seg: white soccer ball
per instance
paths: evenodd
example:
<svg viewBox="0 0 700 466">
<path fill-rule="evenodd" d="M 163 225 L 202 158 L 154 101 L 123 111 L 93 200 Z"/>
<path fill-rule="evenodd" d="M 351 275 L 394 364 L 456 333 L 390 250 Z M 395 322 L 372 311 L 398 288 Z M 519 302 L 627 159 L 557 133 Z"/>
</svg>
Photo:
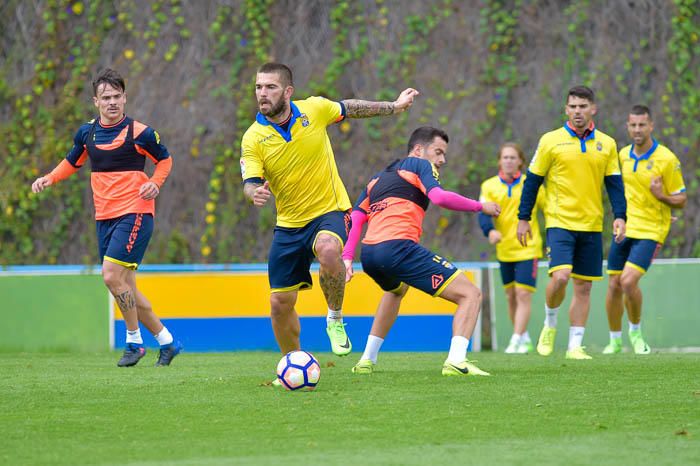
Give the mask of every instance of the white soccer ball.
<svg viewBox="0 0 700 466">
<path fill-rule="evenodd" d="M 314 390 L 320 378 L 320 365 L 313 355 L 302 350 L 292 351 L 282 357 L 277 366 L 277 374 L 278 378 L 284 387 L 288 390 Z"/>
</svg>

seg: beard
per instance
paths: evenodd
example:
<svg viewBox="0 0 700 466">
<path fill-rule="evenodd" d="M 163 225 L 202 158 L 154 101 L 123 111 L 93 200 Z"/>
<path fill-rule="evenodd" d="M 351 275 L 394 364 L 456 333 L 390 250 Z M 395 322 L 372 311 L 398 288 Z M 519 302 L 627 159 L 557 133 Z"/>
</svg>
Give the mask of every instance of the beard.
<svg viewBox="0 0 700 466">
<path fill-rule="evenodd" d="M 279 116 L 286 112 L 287 108 L 285 100 L 282 98 L 276 103 L 272 103 L 270 100 L 270 108 L 264 112 L 260 107 L 259 109 L 262 114 L 269 119 L 274 119 Z"/>
</svg>

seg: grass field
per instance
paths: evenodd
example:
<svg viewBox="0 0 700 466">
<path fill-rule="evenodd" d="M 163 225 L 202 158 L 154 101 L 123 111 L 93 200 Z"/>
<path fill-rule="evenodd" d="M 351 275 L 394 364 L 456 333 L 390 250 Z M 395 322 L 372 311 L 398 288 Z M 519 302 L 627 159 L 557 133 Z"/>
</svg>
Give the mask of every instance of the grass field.
<svg viewBox="0 0 700 466">
<path fill-rule="evenodd" d="M 654 354 L 645 358 L 627 354 L 616 357 L 597 356 L 593 361 L 566 361 L 562 355 L 514 357 L 489 352 L 476 355 L 481 367 L 495 374 L 489 378 L 444 378 L 439 374 L 444 353 L 385 353 L 380 356 L 379 372 L 367 377 L 349 373 L 358 355 L 343 359 L 317 353 L 323 368 L 318 390 L 306 393 L 286 392 L 267 386 L 279 356 L 271 353 L 183 354 L 169 368 L 153 368 L 155 354 L 151 353 L 134 369 L 116 368 L 117 354 L 32 354 L 0 353 L 0 464 L 127 464 L 131 465 L 306 464 L 384 464 L 407 465 L 452 464 L 680 465 L 700 463 L 700 354 Z"/>
</svg>

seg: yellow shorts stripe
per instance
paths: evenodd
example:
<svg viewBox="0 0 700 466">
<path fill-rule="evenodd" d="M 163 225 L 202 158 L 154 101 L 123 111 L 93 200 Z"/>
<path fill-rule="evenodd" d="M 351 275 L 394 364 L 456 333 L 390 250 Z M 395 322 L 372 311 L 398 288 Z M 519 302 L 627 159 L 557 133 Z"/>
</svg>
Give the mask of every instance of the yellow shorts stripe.
<svg viewBox="0 0 700 466">
<path fill-rule="evenodd" d="M 553 272 L 557 271 L 558 270 L 569 269 L 573 269 L 573 265 L 569 264 L 564 264 L 562 265 L 556 266 L 551 268 L 548 270 L 548 274 L 551 276 Z"/>
<path fill-rule="evenodd" d="M 647 270 L 635 264 L 628 261 L 625 263 L 625 267 L 629 267 L 633 269 L 637 270 L 643 274 L 645 274 Z"/>
<path fill-rule="evenodd" d="M 518 283 L 516 282 L 514 286 L 517 288 L 524 289 L 534 293 L 536 291 L 536 287 L 533 287 L 529 285 Z"/>
<path fill-rule="evenodd" d="M 138 264 L 136 263 L 130 263 L 122 261 L 119 260 L 108 256 L 104 256 L 104 260 L 120 265 L 124 267 L 132 270 L 136 270 L 138 268 Z"/>
<path fill-rule="evenodd" d="M 575 278 L 586 281 L 599 281 L 603 279 L 603 277 L 601 276 L 589 276 L 573 273 L 571 275 L 572 278 Z"/>
<path fill-rule="evenodd" d="M 447 279 L 433 295 L 435 297 L 439 297 L 440 295 L 444 290 L 453 280 L 457 278 L 457 276 L 463 273 L 460 269 L 457 269 L 454 274 Z"/>
<path fill-rule="evenodd" d="M 271 293 L 275 293 L 293 291 L 303 291 L 311 289 L 312 287 L 311 283 L 307 282 L 302 282 L 295 285 L 287 287 L 281 288 L 277 288 L 271 289 Z"/>
</svg>

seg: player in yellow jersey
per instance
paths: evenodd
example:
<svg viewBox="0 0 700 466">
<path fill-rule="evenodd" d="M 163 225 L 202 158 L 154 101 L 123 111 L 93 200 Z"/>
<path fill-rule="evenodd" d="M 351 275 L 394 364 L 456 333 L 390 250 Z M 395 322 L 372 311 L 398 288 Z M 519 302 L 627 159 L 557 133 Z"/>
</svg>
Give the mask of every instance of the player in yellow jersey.
<svg viewBox="0 0 700 466">
<path fill-rule="evenodd" d="M 335 102 L 319 97 L 311 97 L 304 100 L 291 100 L 294 91 L 292 73 L 286 65 L 268 62 L 257 70 L 255 90 L 259 111 L 254 122 L 243 136 L 241 164 L 245 196 L 257 207 L 263 207 L 273 195 L 278 215 L 268 261 L 272 326 L 278 345 L 283 353 L 299 349 L 300 322 L 295 307 L 298 291 L 312 287 L 310 265 L 315 256 L 320 264 L 319 281 L 328 305 L 327 330 L 333 352 L 340 356 L 350 354 L 351 346 L 342 321 L 342 305 L 345 287 L 345 268 L 340 256 L 349 230 L 349 212 L 351 204 L 338 172 L 326 127 L 347 118 L 361 118 L 399 113 L 409 108 L 418 92 L 411 88 L 405 89 L 394 102 L 374 102 L 354 99 Z"/>
<path fill-rule="evenodd" d="M 517 236 L 518 209 L 526 176 L 521 173 L 525 160 L 524 153 L 518 144 L 510 142 L 502 145 L 499 150 L 498 175 L 488 179 L 481 184 L 480 202 L 497 202 L 501 207 L 501 215 L 494 218 L 483 213 L 479 213 L 479 223 L 490 244 L 496 245 L 497 258 L 500 264 L 500 272 L 507 299 L 509 317 L 515 328 L 505 352 L 509 354 L 526 354 L 533 350 L 533 346 L 527 328 L 531 313 L 532 294 L 536 290 L 537 268 L 538 259 L 542 257 L 542 240 L 537 220 L 532 225 L 533 240 L 525 247 L 520 246 Z M 533 212 L 533 218 L 537 219 L 537 208 L 542 208 L 544 201 L 544 188 L 537 197 L 537 204 Z"/>
<path fill-rule="evenodd" d="M 649 108 L 642 105 L 635 105 L 628 116 L 627 129 L 633 144 L 625 147 L 620 151 L 620 160 L 627 204 L 627 236 L 622 243 L 612 243 L 608 258 L 609 285 L 606 300 L 606 308 L 610 332 L 610 342 L 604 350 L 603 354 L 614 354 L 622 351 L 622 317 L 626 306 L 629 322 L 629 338 L 635 354 L 650 354 L 650 349 L 641 332 L 642 294 L 638 283 L 650 266 L 653 259 L 662 245 L 670 229 L 672 208 L 684 208 L 687 198 L 679 160 L 668 148 L 660 144 L 652 137 L 653 123 Z"/>
<path fill-rule="evenodd" d="M 574 292 L 569 311 L 570 327 L 567 359 L 592 359 L 581 346 L 589 312 L 592 281 L 602 279 L 602 240 L 603 218 L 602 185 L 606 187 L 614 215 L 613 230 L 617 242 L 622 241 L 625 235 L 626 205 L 622 177 L 620 173 L 617 149 L 614 139 L 598 130 L 593 123 L 593 117 L 597 111 L 594 92 L 586 86 L 575 86 L 568 91 L 565 109 L 568 119 L 564 126 L 543 135 L 529 167 L 519 209 L 517 234 L 520 242 L 524 247 L 533 236 L 529 221 L 539 187 L 544 182 L 546 186 L 545 220 L 550 279 L 546 288 L 545 323 L 537 344 L 537 352 L 546 357 L 554 351 L 558 310 L 565 297 L 568 280 L 573 277 Z"/>
</svg>

